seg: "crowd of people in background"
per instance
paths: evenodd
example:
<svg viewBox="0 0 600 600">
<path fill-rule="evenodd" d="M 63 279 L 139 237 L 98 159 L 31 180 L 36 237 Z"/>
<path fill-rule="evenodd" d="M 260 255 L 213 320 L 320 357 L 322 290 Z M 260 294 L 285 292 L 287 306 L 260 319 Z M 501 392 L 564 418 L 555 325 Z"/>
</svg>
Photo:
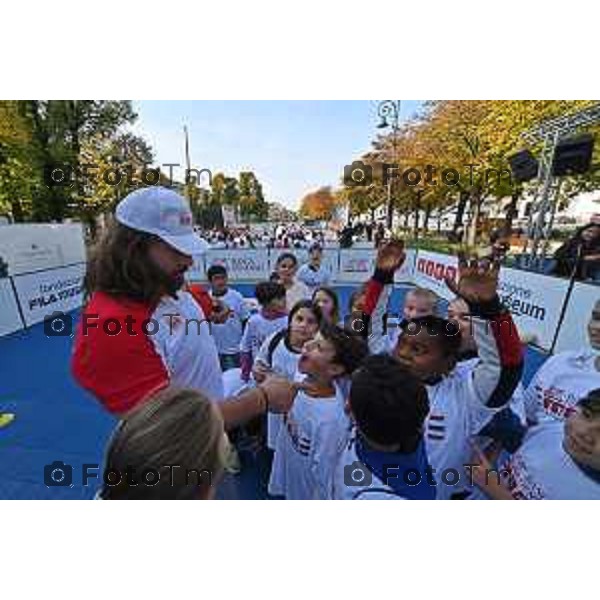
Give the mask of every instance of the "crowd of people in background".
<svg viewBox="0 0 600 600">
<path fill-rule="evenodd" d="M 295 223 L 285 224 L 266 224 L 254 226 L 246 225 L 227 226 L 208 230 L 197 228 L 197 233 L 207 241 L 212 248 L 219 249 L 258 248 L 281 249 L 306 249 L 315 243 L 323 244 L 336 238 L 333 234 L 327 237 L 327 232 Z"/>
</svg>

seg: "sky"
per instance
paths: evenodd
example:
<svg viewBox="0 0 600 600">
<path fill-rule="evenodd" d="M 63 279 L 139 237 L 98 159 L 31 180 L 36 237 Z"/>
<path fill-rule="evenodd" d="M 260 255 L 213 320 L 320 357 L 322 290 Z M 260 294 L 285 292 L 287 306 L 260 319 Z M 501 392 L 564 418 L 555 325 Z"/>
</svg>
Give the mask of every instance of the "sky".
<svg viewBox="0 0 600 600">
<path fill-rule="evenodd" d="M 145 138 L 151 145 L 155 154 L 155 164 L 178 163 L 181 167 L 173 167 L 174 180 L 184 181 L 185 160 L 183 126 L 187 125 L 189 131 L 191 168 L 208 169 L 214 174 L 220 171 L 235 177 L 243 170 L 253 170 L 262 185 L 266 200 L 279 202 L 290 208 L 297 209 L 304 195 L 322 186 L 339 186 L 343 173 L 343 167 L 369 150 L 377 131 L 377 101 L 133 101 L 138 117 L 133 131 Z M 405 120 L 414 114 L 421 101 L 402 101 L 400 119 Z M 162 168 L 168 174 L 169 168 Z"/>
</svg>

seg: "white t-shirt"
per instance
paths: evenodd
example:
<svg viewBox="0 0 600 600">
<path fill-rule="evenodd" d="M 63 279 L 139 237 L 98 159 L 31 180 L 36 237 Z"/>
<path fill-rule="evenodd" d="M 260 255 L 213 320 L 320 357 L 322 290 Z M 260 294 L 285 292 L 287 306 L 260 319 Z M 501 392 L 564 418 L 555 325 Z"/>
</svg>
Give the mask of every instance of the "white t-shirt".
<svg viewBox="0 0 600 600">
<path fill-rule="evenodd" d="M 317 270 L 313 269 L 307 262 L 299 268 L 296 275 L 297 279 L 306 285 L 309 289 L 311 293 L 317 288 L 321 286 L 325 286 L 329 285 L 331 275 L 328 269 L 327 269 L 321 264 Z"/>
<path fill-rule="evenodd" d="M 524 400 L 525 389 L 520 381 L 515 391 L 508 405 L 507 405 L 518 417 L 521 423 L 524 425 L 526 424 L 526 418 Z M 471 359 L 460 361 L 455 368 L 460 371 L 471 372 L 480 360 L 477 356 Z"/>
<path fill-rule="evenodd" d="M 282 316 L 275 319 L 267 319 L 260 312 L 251 316 L 244 331 L 240 345 L 241 352 L 250 352 L 252 356 L 253 360 L 257 355 L 261 346 L 268 336 L 278 331 L 287 327 L 288 321 L 287 315 Z"/>
<path fill-rule="evenodd" d="M 290 288 L 286 290 L 286 306 L 289 312 L 297 302 L 301 300 L 310 299 L 311 297 L 311 293 L 308 287 L 302 282 L 296 279 L 293 284 Z"/>
<path fill-rule="evenodd" d="M 563 421 L 574 412 L 576 404 L 592 390 L 600 387 L 600 373 L 595 367 L 595 355 L 590 351 L 570 351 L 561 353 L 549 358 L 539 369 L 524 393 L 525 408 L 528 421 L 532 423 L 539 423 L 549 420 Z"/>
<path fill-rule="evenodd" d="M 583 469 L 576 464 L 563 448 L 564 424 L 548 418 L 542 423 L 529 430 L 521 447 L 512 457 L 506 466 L 508 470 L 508 483 L 512 496 L 517 499 L 600 499 L 600 481 L 587 475 Z"/>
<path fill-rule="evenodd" d="M 238 354 L 240 350 L 240 343 L 243 331 L 242 322 L 248 319 L 248 313 L 243 296 L 236 290 L 229 288 L 225 294 L 217 297 L 231 310 L 230 315 L 225 323 L 221 324 L 212 324 L 212 334 L 215 340 L 219 354 Z M 212 298 L 214 296 L 211 291 Z"/>
<path fill-rule="evenodd" d="M 472 389 L 472 378 L 469 370 L 456 369 L 436 385 L 427 386 L 430 405 L 430 410 L 425 422 L 425 441 L 427 453 L 437 484 L 436 492 L 438 499 L 447 499 L 454 493 L 464 491 L 468 486 L 469 480 L 463 466 L 469 463 L 473 452 L 471 440 L 493 417 L 500 409 L 490 408 L 480 402 Z M 453 473 L 451 469 L 456 470 L 460 479 Z M 444 481 L 444 471 L 447 475 Z"/>
<path fill-rule="evenodd" d="M 255 359 L 255 363 L 259 361 L 266 365 L 270 366 L 273 371 L 293 382 L 295 376 L 299 360 L 301 353 L 290 348 L 286 342 L 285 335 L 280 335 L 284 331 L 280 331 L 270 335 L 263 343 Z M 270 449 L 275 450 L 277 438 L 280 430 L 283 425 L 283 415 L 269 412 L 267 418 L 267 445 Z M 277 343 L 269 361 L 269 348 L 275 336 L 280 336 L 279 342 Z"/>
<path fill-rule="evenodd" d="M 333 473 L 350 431 L 350 422 L 344 410 L 344 399 L 341 392 L 337 391 L 335 396 L 324 398 L 313 398 L 301 390 L 297 395 L 291 410 L 284 418 L 284 425 L 281 429 L 277 440 L 269 484 L 269 494 L 277 496 L 284 496 L 289 500 L 316 499 L 328 499 Z"/>
<path fill-rule="evenodd" d="M 152 315 L 161 325 L 154 336 L 149 336 L 156 351 L 161 357 L 168 371 L 172 385 L 179 387 L 191 388 L 204 392 L 209 399 L 217 402 L 223 400 L 223 389 L 221 373 L 217 350 L 211 331 L 211 325 L 206 321 L 199 305 L 188 292 L 179 292 L 176 299 L 164 296 Z"/>
</svg>

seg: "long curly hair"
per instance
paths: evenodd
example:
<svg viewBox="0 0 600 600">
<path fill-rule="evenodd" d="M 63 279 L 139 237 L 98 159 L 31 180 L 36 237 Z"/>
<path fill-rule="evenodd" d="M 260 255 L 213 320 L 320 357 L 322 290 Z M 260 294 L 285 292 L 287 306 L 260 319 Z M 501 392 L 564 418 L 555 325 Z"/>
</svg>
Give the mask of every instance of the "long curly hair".
<svg viewBox="0 0 600 600">
<path fill-rule="evenodd" d="M 112 222 L 90 254 L 84 284 L 87 298 L 95 291 L 102 291 L 109 294 L 152 303 L 159 300 L 165 285 L 165 275 L 150 259 L 148 252 L 150 244 L 158 240 L 156 236 L 129 228 L 117 222 Z"/>
</svg>

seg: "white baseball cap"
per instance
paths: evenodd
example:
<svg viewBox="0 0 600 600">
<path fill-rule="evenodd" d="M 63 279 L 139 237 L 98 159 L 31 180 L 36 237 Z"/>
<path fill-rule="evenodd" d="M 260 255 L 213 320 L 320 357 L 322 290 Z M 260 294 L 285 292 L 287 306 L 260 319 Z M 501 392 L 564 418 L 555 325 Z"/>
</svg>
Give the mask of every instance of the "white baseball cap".
<svg viewBox="0 0 600 600">
<path fill-rule="evenodd" d="M 117 221 L 122 224 L 133 229 L 156 235 L 173 248 L 186 255 L 191 256 L 203 253 L 209 248 L 209 244 L 194 232 L 192 214 L 186 199 L 171 189 L 159 186 L 150 186 L 135 191 L 129 194 L 117 205 L 115 215 Z"/>
</svg>

